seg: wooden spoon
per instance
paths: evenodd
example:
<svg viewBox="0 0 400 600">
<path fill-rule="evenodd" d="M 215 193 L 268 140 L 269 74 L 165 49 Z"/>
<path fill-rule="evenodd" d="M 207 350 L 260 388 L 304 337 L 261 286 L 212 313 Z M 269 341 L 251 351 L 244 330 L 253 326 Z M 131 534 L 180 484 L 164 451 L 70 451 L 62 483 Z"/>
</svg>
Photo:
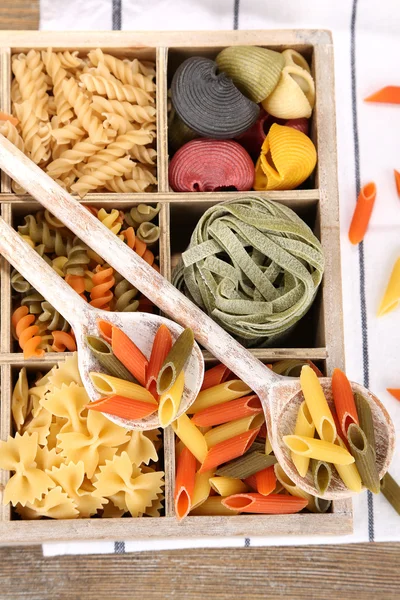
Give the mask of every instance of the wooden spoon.
<svg viewBox="0 0 400 600">
<path fill-rule="evenodd" d="M 23 239 L 17 232 L 0 217 L 0 252 L 42 296 L 46 298 L 53 306 L 71 325 L 75 334 L 78 352 L 78 364 L 82 381 L 91 400 L 95 400 L 101 397 L 94 387 L 89 376 L 90 372 L 105 372 L 87 345 L 86 335 L 99 335 L 98 320 L 103 319 L 120 328 L 132 339 L 146 357 L 150 357 L 152 342 L 159 326 L 163 323 L 167 325 L 174 340 L 184 330 L 180 325 L 163 317 L 147 313 L 137 312 L 111 312 L 95 308 L 83 300 Z M 185 388 L 178 415 L 183 414 L 194 401 L 201 388 L 204 372 L 204 360 L 199 346 L 194 344 L 193 350 L 185 368 Z M 110 415 L 105 415 L 112 421 L 126 428 L 147 430 L 160 427 L 157 412 L 147 417 L 133 421 Z"/>
<path fill-rule="evenodd" d="M 171 284 L 121 241 L 96 218 L 5 138 L 0 134 L 0 167 L 105 260 L 167 314 L 186 327 L 193 328 L 196 339 L 249 386 L 260 398 L 265 413 L 270 440 L 277 459 L 289 477 L 303 490 L 314 495 L 319 495 L 310 475 L 303 479 L 298 474 L 291 460 L 289 451 L 282 440 L 282 436 L 293 433 L 298 409 L 303 399 L 299 379 L 282 378 L 266 367 Z M 377 445 L 376 455 L 379 474 L 381 478 L 387 471 L 393 455 L 395 436 L 393 424 L 386 410 L 377 398 L 362 386 L 353 383 L 353 390 L 363 394 L 370 403 L 374 420 Z M 334 477 L 323 498 L 336 499 L 348 497 L 352 495 L 338 477 Z M 321 382 L 328 401 L 332 402 L 330 378 L 321 378 Z M 8 243 L 6 258 L 12 262 L 16 246 Z M 51 290 L 51 298 L 61 294 L 58 285 Z M 72 303 L 78 303 L 75 295 Z M 80 341 L 80 353 L 84 349 Z M 82 371 L 86 368 L 81 361 Z M 115 318 L 122 318 L 119 313 Z"/>
</svg>

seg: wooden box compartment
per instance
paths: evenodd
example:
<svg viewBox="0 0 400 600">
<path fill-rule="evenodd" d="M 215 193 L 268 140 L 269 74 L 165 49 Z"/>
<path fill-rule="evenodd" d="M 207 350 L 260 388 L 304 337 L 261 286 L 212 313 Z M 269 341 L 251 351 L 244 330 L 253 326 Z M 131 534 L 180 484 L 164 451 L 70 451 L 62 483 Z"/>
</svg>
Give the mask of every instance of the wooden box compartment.
<svg viewBox="0 0 400 600">
<path fill-rule="evenodd" d="M 273 362 L 281 358 L 302 358 L 314 360 L 328 374 L 337 366 L 344 367 L 342 323 L 339 232 L 335 128 L 333 50 L 330 32 L 306 30 L 275 31 L 191 32 L 158 32 L 154 33 L 108 32 L 96 33 L 0 32 L 1 83 L 0 88 L 0 110 L 10 110 L 10 55 L 30 48 L 45 49 L 50 46 L 56 49 L 78 50 L 83 53 L 98 47 L 119 57 L 156 58 L 157 108 L 158 192 L 133 194 L 92 193 L 83 198 L 84 203 L 107 208 L 126 208 L 139 203 L 162 203 L 159 220 L 161 230 L 159 249 L 161 273 L 171 280 L 171 268 L 178 253 L 182 252 L 198 219 L 210 205 L 252 193 L 288 205 L 307 221 L 321 241 L 324 249 L 326 264 L 323 282 L 313 307 L 281 348 L 255 348 L 250 351 L 264 362 Z M 316 104 L 312 121 L 312 137 L 318 151 L 318 164 L 314 176 L 304 190 L 262 192 L 172 193 L 168 187 L 167 101 L 168 79 L 180 61 L 189 56 L 200 55 L 214 57 L 222 47 L 241 44 L 257 45 L 279 50 L 295 48 L 309 60 L 316 83 Z M 68 521 L 43 520 L 33 521 L 17 520 L 8 506 L 0 506 L 0 544 L 32 544 L 53 541 L 116 540 L 189 537 L 295 535 L 343 535 L 352 532 L 352 506 L 350 500 L 334 502 L 330 513 L 267 516 L 247 515 L 228 517 L 189 517 L 179 524 L 174 515 L 173 496 L 175 464 L 173 431 L 170 427 L 164 432 L 165 514 L 159 518 L 83 519 Z M 11 391 L 17 369 L 25 365 L 29 370 L 50 369 L 56 361 L 65 359 L 68 354 L 48 354 L 39 361 L 26 361 L 12 344 L 10 319 L 11 307 L 10 268 L 1 258 L 1 327 L 0 348 L 1 392 L 0 437 L 5 440 L 11 432 Z M 32 198 L 11 193 L 8 178 L 3 175 L 0 197 L 1 213 L 7 222 L 16 224 L 26 213 L 42 208 Z M 206 367 L 216 362 L 210 353 L 204 349 Z M 9 474 L 1 472 L 0 491 L 4 486 Z"/>
</svg>

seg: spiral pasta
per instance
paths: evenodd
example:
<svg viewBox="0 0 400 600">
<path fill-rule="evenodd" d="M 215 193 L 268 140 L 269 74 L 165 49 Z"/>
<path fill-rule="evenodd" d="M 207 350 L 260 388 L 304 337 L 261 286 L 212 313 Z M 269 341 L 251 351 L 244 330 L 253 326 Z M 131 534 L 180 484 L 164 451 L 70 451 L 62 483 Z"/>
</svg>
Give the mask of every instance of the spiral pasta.
<svg viewBox="0 0 400 600">
<path fill-rule="evenodd" d="M 126 101 L 143 106 L 154 103 L 154 100 L 149 93 L 139 88 L 132 85 L 125 85 L 117 80 L 98 75 L 94 75 L 90 73 L 85 73 L 80 76 L 80 80 L 88 92 L 106 96 L 111 100 L 115 99 L 121 101 Z"/>
<path fill-rule="evenodd" d="M 17 129 L 10 121 L 0 122 L 0 133 L 3 135 L 12 143 L 22 152 L 26 151 L 25 150 L 25 146 L 24 142 Z"/>
<path fill-rule="evenodd" d="M 75 79 L 71 78 L 63 81 L 62 88 L 66 98 L 70 105 L 73 106 L 77 117 L 78 121 L 87 132 L 91 141 L 94 143 L 99 142 L 107 142 L 107 137 L 102 126 L 101 122 L 94 114 L 90 106 L 90 103 L 87 97 L 81 92 Z"/>
<path fill-rule="evenodd" d="M 92 50 L 82 59 L 78 52 L 58 51 L 49 48 L 42 51 L 32 50 L 12 55 L 13 79 L 11 83 L 12 114 L 20 121 L 14 126 L 11 122 L 0 123 L 0 131 L 65 189 L 83 195 L 90 191 L 106 190 L 109 179 L 119 177 L 130 182 L 137 177 L 131 174 L 126 162 L 132 157 L 139 165 L 156 166 L 156 151 L 154 145 L 156 135 L 155 82 L 155 69 L 153 63 L 117 58 L 99 49 Z M 127 183 L 127 191 L 141 192 L 145 189 L 143 185 Z M 25 190 L 13 181 L 12 190 L 18 194 L 24 194 Z M 107 154 L 100 154 L 103 149 Z M 113 167 L 110 171 L 109 162 Z"/>
<path fill-rule="evenodd" d="M 119 178 L 132 170 L 133 163 L 130 158 L 126 157 L 120 158 L 111 161 L 94 170 L 89 174 L 79 177 L 78 181 L 71 186 L 71 189 L 76 192 L 82 197 L 89 191 L 102 186 L 114 178 Z"/>
<path fill-rule="evenodd" d="M 67 72 L 62 66 L 59 56 L 50 49 L 41 53 L 47 72 L 51 78 L 53 86 L 53 92 L 56 111 L 58 118 L 61 123 L 68 123 L 73 117 L 73 112 L 72 107 L 66 98 L 62 87 L 64 79 L 67 77 Z"/>
<path fill-rule="evenodd" d="M 35 317 L 34 315 L 30 314 L 27 306 L 21 306 L 12 313 L 12 324 L 15 329 L 15 334 L 18 340 L 20 346 L 24 354 L 24 358 L 29 358 L 34 357 L 41 358 L 45 351 L 39 348 L 42 340 L 40 335 L 38 335 L 39 331 L 39 327 L 34 325 Z"/>
<path fill-rule="evenodd" d="M 33 214 L 29 214 L 24 217 L 23 224 L 18 226 L 19 233 L 52 268 L 86 301 L 97 307 L 122 312 L 149 309 L 148 303 L 133 286 L 118 273 L 113 270 L 105 261 L 71 233 L 64 224 L 47 210 L 40 210 Z M 69 323 L 14 269 L 11 273 L 11 281 L 15 316 L 14 317 L 13 335 L 17 340 L 16 323 L 22 321 L 17 331 L 28 330 L 21 338 L 26 353 L 33 349 L 36 353 L 72 351 L 75 344 Z M 159 234 L 158 224 L 150 222 L 157 217 L 161 205 L 151 206 L 139 204 L 126 213 L 115 208 L 108 210 L 90 205 L 86 208 L 135 252 L 157 270 L 156 245 Z"/>
<path fill-rule="evenodd" d="M 122 226 L 122 225 L 119 221 L 120 216 L 118 210 L 112 209 L 109 214 L 105 209 L 101 208 L 97 214 L 97 218 L 113 233 L 118 234 Z"/>
<path fill-rule="evenodd" d="M 98 266 L 92 280 L 93 286 L 90 293 L 90 297 L 91 299 L 90 304 L 95 307 L 105 310 L 110 310 L 110 303 L 113 297 L 113 293 L 110 289 L 114 286 L 115 280 L 113 273 L 114 271 L 111 267 L 105 268 Z"/>
<path fill-rule="evenodd" d="M 98 66 L 100 64 L 104 64 L 115 77 L 119 79 L 122 83 L 138 87 L 148 92 L 152 92 L 155 90 L 155 86 L 152 81 L 153 75 L 144 75 L 141 73 L 134 73 L 134 72 L 130 64 L 109 54 L 104 54 L 101 49 L 98 48 L 88 53 L 88 58 L 94 66 Z"/>
<path fill-rule="evenodd" d="M 87 252 L 87 246 L 76 237 L 73 242 L 72 246 L 68 252 L 67 257 L 68 259 L 63 266 L 63 270 L 66 275 L 74 275 L 78 276 L 83 277 L 85 273 L 86 267 L 90 261 Z"/>
</svg>

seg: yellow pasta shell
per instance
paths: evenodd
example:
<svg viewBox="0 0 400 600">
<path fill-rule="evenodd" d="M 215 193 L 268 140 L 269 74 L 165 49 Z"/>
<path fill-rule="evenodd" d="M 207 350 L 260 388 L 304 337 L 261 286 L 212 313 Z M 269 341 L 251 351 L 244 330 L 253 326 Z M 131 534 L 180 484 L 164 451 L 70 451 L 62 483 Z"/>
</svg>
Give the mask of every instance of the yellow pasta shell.
<svg viewBox="0 0 400 600">
<path fill-rule="evenodd" d="M 254 187 L 255 191 L 276 190 L 288 190 L 296 188 L 309 177 L 316 165 L 317 157 L 315 146 L 308 136 L 301 132 L 290 127 L 273 124 L 262 146 L 261 153 L 256 165 Z"/>
<path fill-rule="evenodd" d="M 285 119 L 308 118 L 311 116 L 315 101 L 315 87 L 313 79 L 309 72 L 297 65 L 287 65 L 282 71 L 278 84 L 274 90 L 262 103 L 263 108 L 270 114 L 275 117 Z"/>
<path fill-rule="evenodd" d="M 283 50 L 282 55 L 284 59 L 284 66 L 296 66 L 300 67 L 304 69 L 310 74 L 310 68 L 308 63 L 304 57 L 300 53 L 293 49 L 288 49 L 284 51 Z"/>
</svg>

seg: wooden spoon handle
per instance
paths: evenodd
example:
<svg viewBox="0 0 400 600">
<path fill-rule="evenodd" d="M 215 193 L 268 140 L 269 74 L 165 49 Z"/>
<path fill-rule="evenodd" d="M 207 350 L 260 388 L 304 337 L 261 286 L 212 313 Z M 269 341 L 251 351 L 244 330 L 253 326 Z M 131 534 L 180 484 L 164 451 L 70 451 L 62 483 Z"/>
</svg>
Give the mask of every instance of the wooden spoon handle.
<svg viewBox="0 0 400 600">
<path fill-rule="evenodd" d="M 35 289 L 50 302 L 57 311 L 75 328 L 82 319 L 83 310 L 91 310 L 87 304 L 40 256 L 32 247 L 27 244 L 17 232 L 0 217 L 0 252 Z"/>
<path fill-rule="evenodd" d="M 86 209 L 3 136 L 0 133 L 0 167 L 81 239 L 101 256 L 124 277 L 167 314 L 181 325 L 192 328 L 196 339 L 256 392 L 265 396 L 266 384 L 275 382 L 280 378 L 265 366 L 164 278 L 151 267 Z"/>
</svg>

